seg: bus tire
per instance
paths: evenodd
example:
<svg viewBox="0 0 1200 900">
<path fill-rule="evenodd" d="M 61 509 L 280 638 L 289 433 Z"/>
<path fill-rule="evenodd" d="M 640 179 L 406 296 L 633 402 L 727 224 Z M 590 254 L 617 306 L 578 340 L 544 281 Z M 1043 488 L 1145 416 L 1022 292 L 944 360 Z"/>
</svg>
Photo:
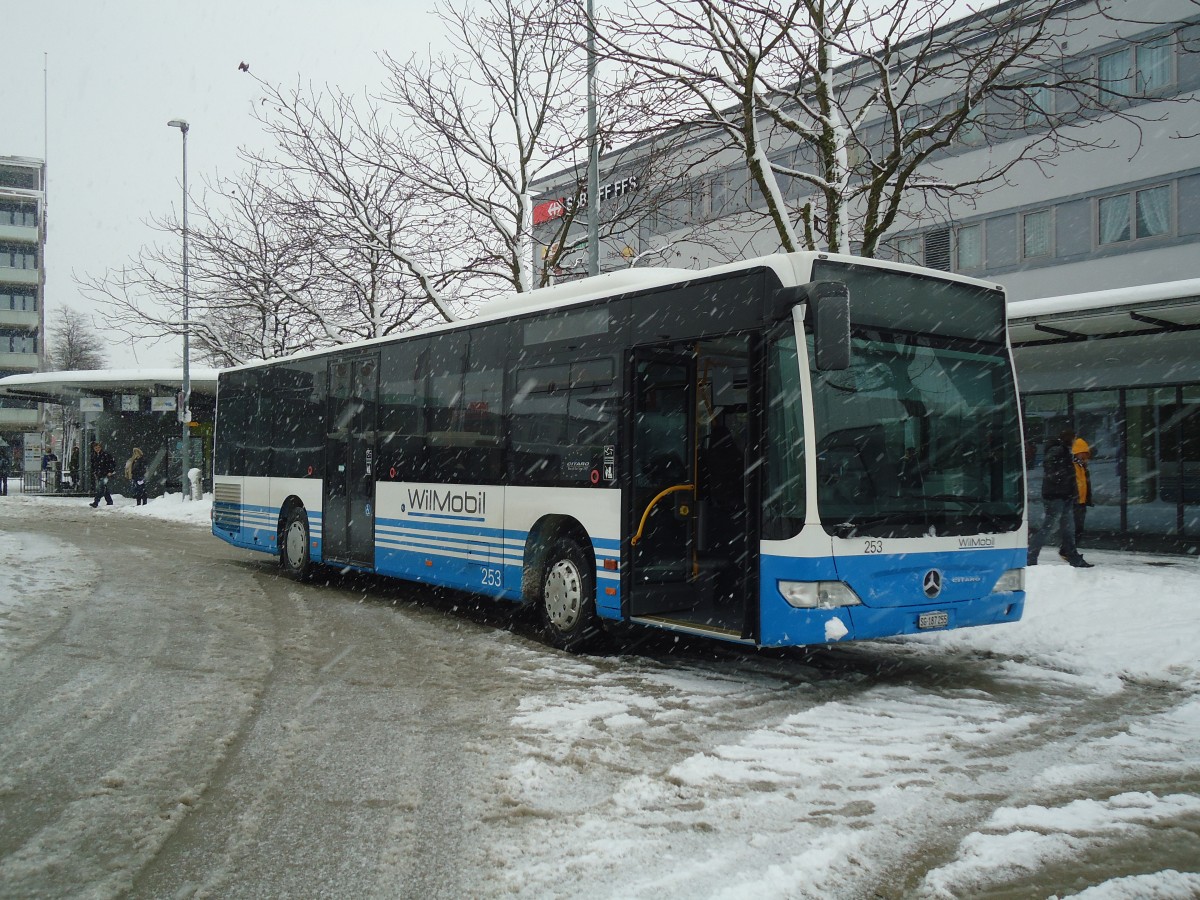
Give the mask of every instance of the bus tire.
<svg viewBox="0 0 1200 900">
<path fill-rule="evenodd" d="M 307 581 L 311 576 L 313 568 L 310 551 L 310 532 L 306 510 L 302 505 L 295 505 L 290 511 L 281 536 L 279 554 L 281 568 L 290 577 L 298 581 Z"/>
<path fill-rule="evenodd" d="M 566 537 L 559 537 L 551 545 L 542 565 L 539 592 L 539 602 L 543 634 L 550 645 L 567 651 L 578 651 L 594 641 L 600 634 L 595 608 L 595 576 L 590 562 L 576 542 Z"/>
</svg>

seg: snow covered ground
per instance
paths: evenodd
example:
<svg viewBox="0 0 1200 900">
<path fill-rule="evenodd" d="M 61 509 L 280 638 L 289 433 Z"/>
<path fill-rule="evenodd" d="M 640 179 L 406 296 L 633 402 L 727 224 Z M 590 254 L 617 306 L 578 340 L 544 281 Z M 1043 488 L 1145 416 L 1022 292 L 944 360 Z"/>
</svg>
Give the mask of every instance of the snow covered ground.
<svg viewBox="0 0 1200 900">
<path fill-rule="evenodd" d="M 1076 895 L 1092 900 L 1200 897 L 1200 560 L 1088 551 L 1097 568 L 1079 571 L 1048 557 L 1028 572 L 1026 617 L 1018 624 L 792 653 L 734 654 L 658 644 L 617 656 L 568 656 L 500 628 L 458 631 L 452 640 L 510 694 L 475 698 L 509 712 L 460 749 L 464 758 L 484 759 L 482 772 L 461 785 L 465 803 L 478 803 L 457 864 L 473 896 L 671 898 L 1042 897 Z M 77 509 L 87 502 L 14 496 L 0 501 L 0 666 L 44 631 L 37 619 L 65 614 L 32 598 L 86 592 L 98 573 L 65 538 L 23 532 L 13 524 L 29 512 L 91 524 L 107 516 L 168 520 L 207 531 L 212 500 L 183 504 L 177 494 L 138 508 L 122 497 L 112 508 Z M 323 679 L 350 665 L 354 676 L 316 689 L 287 732 L 288 756 L 303 753 L 304 716 L 322 714 L 321 692 L 367 690 L 391 675 L 371 662 L 366 643 L 383 628 L 404 626 L 411 655 L 427 625 L 430 641 L 451 627 L 417 607 L 389 627 L 390 607 L 351 604 L 304 606 L 314 634 L 328 632 L 320 615 L 339 614 L 339 636 L 361 616 L 360 636 L 316 669 Z M 391 881 L 400 813 L 367 850 L 380 854 L 368 896 L 407 896 Z M 221 889 L 186 891 L 178 896 L 266 895 L 272 884 L 246 884 L 254 855 L 243 846 Z M 0 864 L 0 875 L 37 870 L 29 843 Z M 343 765 L 388 778 L 385 760 L 369 766 L 366 742 Z M 148 838 L 125 864 L 133 874 L 159 851 Z M 341 597 L 336 589 L 303 587 L 290 591 L 296 609 L 311 596 Z M 221 673 L 232 683 L 258 677 L 249 669 Z M 20 782 L 0 778 L 0 803 Z M 304 654 L 319 657 L 306 640 L 287 637 Z M 263 795 L 305 791 L 263 786 Z M 78 893 L 111 894 L 78 884 Z M 355 895 L 346 881 L 338 896 Z"/>
</svg>

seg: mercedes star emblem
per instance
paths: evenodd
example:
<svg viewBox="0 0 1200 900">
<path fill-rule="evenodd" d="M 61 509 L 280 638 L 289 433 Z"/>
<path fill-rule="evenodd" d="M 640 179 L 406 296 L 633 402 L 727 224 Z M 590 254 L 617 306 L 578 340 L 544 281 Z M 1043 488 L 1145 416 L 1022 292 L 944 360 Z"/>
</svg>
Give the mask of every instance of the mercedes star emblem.
<svg viewBox="0 0 1200 900">
<path fill-rule="evenodd" d="M 937 569 L 927 571 L 924 577 L 923 582 L 923 593 L 930 599 L 938 597 L 942 589 L 942 575 Z"/>
</svg>

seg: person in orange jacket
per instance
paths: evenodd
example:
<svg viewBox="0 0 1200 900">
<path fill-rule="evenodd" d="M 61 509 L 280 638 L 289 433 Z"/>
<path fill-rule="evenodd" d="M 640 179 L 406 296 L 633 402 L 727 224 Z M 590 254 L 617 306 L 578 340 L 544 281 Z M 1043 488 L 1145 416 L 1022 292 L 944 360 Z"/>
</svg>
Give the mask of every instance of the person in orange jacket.
<svg viewBox="0 0 1200 900">
<path fill-rule="evenodd" d="M 1077 494 L 1073 511 L 1075 531 L 1075 547 L 1078 548 L 1084 529 L 1087 507 L 1094 505 L 1089 467 L 1091 452 L 1090 446 L 1083 438 L 1075 437 L 1072 448 Z M 1060 549 L 1060 555 L 1066 558 L 1066 553 Z"/>
</svg>

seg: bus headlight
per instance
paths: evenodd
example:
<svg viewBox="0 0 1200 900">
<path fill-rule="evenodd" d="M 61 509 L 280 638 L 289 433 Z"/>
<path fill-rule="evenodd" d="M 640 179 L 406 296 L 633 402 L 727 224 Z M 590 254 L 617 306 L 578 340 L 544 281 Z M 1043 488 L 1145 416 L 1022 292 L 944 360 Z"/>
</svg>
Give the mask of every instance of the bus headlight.
<svg viewBox="0 0 1200 900">
<path fill-rule="evenodd" d="M 779 592 L 790 605 L 797 608 L 814 609 L 830 609 L 861 604 L 861 600 L 848 585 L 840 581 L 801 582 L 779 580 L 778 585 Z"/>
<path fill-rule="evenodd" d="M 992 590 L 993 593 L 1011 592 L 1024 590 L 1024 569 L 1011 569 L 1004 572 L 998 580 Z"/>
</svg>

